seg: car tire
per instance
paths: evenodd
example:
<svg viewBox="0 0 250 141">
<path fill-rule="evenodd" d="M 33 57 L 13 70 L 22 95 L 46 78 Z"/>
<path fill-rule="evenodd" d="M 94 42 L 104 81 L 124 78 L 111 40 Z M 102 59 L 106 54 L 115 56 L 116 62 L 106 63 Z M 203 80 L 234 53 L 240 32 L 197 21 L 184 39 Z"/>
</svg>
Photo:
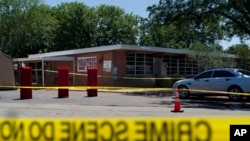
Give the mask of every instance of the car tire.
<svg viewBox="0 0 250 141">
<path fill-rule="evenodd" d="M 250 96 L 246 96 L 246 98 L 249 102 L 250 100 Z"/>
<path fill-rule="evenodd" d="M 237 86 L 233 86 L 229 88 L 228 91 L 228 92 L 241 93 L 243 92 L 241 88 Z M 235 101 L 241 100 L 242 98 L 242 96 L 241 95 L 233 94 L 229 94 L 229 99 Z"/>
<path fill-rule="evenodd" d="M 183 85 L 182 85 L 178 87 L 179 91 L 179 97 L 182 99 L 189 98 L 190 97 L 190 93 L 187 87 Z"/>
<path fill-rule="evenodd" d="M 204 99 L 206 97 L 203 95 L 202 95 L 195 96 L 199 99 Z"/>
</svg>

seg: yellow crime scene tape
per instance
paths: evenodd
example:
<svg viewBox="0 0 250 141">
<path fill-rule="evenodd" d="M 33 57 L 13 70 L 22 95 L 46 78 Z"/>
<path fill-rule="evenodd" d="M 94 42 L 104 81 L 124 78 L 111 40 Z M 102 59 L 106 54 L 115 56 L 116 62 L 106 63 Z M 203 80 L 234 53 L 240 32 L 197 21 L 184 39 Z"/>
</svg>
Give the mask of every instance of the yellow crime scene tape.
<svg viewBox="0 0 250 141">
<path fill-rule="evenodd" d="M 128 87 L 110 86 L 2 86 L 0 85 L 1 88 L 5 88 L 22 89 L 36 89 L 47 90 L 51 90 L 66 89 L 74 91 L 84 91 L 88 89 L 89 89 L 108 90 L 112 92 L 112 90 L 114 91 L 119 90 L 117 91 L 121 90 L 126 91 L 124 90 L 131 91 L 152 91 L 160 91 L 173 92 L 173 95 L 175 95 L 174 93 L 174 89 L 172 88 L 166 88 L 162 87 L 158 88 L 147 87 L 149 88 L 141 87 Z M 235 92 L 217 91 L 192 89 L 187 89 L 191 92 L 195 92 L 210 93 L 222 95 L 224 95 L 226 96 L 230 94 L 237 95 L 248 96 L 250 95 L 249 93 Z"/>
<path fill-rule="evenodd" d="M 244 117 L 215 117 L 199 118 L 195 117 L 175 118 L 167 118 L 169 117 L 161 118 L 58 118 L 60 119 L 50 118 L 41 119 L 35 118 L 14 118 L 0 119 L 0 140 L 3 141 L 229 141 L 230 135 L 230 125 L 250 125 L 250 116 Z"/>
<path fill-rule="evenodd" d="M 175 77 L 177 78 L 167 77 L 158 78 L 156 77 L 118 77 L 116 78 L 127 79 L 134 79 L 139 80 L 137 79 L 151 80 L 149 79 L 153 80 L 151 79 L 156 80 L 175 80 L 186 79 L 183 77 L 177 77 L 179 78 Z M 79 73 L 68 73 L 71 75 L 81 76 L 85 76 L 86 78 L 87 74 Z M 58 73 L 58 71 L 50 70 L 44 70 L 44 72 L 57 73 Z M 109 77 L 111 76 L 97 75 L 97 77 Z M 42 69 L 34 69 L 31 71 L 42 71 Z"/>
<path fill-rule="evenodd" d="M 109 90 L 129 90 L 146 91 L 167 91 L 165 90 L 171 91 L 174 89 L 172 88 L 150 88 L 134 87 L 127 87 L 111 86 L 2 86 L 0 85 L 1 88 L 7 88 L 24 89 L 37 89 L 52 90 L 63 89 L 76 90 L 76 91 L 79 90 L 96 89 Z"/>
<path fill-rule="evenodd" d="M 54 86 L 0 86 L 0 88 L 13 88 L 18 89 L 22 88 L 41 89 L 46 89 L 55 90 L 60 89 L 79 90 L 95 89 L 110 90 L 122 90 L 141 91 L 173 91 L 173 88 L 152 88 L 148 88 L 142 87 L 144 88 L 138 87 L 127 87 L 109 86 L 60 86 L 62 87 Z M 216 91 L 207 90 L 187 89 L 191 92 L 203 92 L 216 94 L 225 95 L 225 96 L 230 94 L 246 96 L 249 96 L 249 93 L 236 92 L 232 92 Z M 184 79 L 184 77 L 175 78 L 169 77 L 158 78 L 152 77 L 118 77 L 116 78 L 127 79 L 133 79 L 140 80 L 140 79 L 144 80 L 148 80 L 152 79 L 157 80 L 177 80 Z M 87 74 L 79 73 L 69 73 L 70 75 L 74 75 L 87 77 Z M 58 73 L 58 71 L 50 70 L 43 70 L 46 72 L 54 73 Z M 42 71 L 42 69 L 34 69 L 31 71 Z M 109 76 L 97 75 L 97 77 L 111 77 Z"/>
</svg>

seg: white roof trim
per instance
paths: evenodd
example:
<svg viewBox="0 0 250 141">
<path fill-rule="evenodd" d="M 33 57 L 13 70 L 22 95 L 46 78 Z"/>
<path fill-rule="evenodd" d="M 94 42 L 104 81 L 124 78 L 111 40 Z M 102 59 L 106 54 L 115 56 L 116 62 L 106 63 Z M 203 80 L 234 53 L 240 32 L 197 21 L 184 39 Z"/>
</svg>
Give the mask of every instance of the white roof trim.
<svg viewBox="0 0 250 141">
<path fill-rule="evenodd" d="M 49 57 L 45 57 L 40 55 L 42 57 L 30 58 L 17 58 L 13 59 L 13 61 L 18 62 L 33 61 L 43 61 L 41 60 L 48 61 L 73 61 L 75 58 L 74 57 L 66 56 Z"/>
<path fill-rule="evenodd" d="M 76 58 L 75 57 L 65 56 L 61 56 L 59 57 L 44 57 L 44 61 L 72 61 Z"/>
<path fill-rule="evenodd" d="M 100 52 L 104 51 L 119 50 L 128 50 L 141 51 L 158 52 L 167 53 L 180 54 L 184 54 L 188 53 L 184 50 L 178 49 L 167 48 L 153 47 L 145 46 L 127 45 L 111 45 L 107 46 L 94 47 L 79 49 L 69 50 L 53 52 L 46 53 L 40 54 L 33 54 L 28 56 L 28 58 L 36 58 L 41 56 L 42 55 L 45 57 L 58 56 L 60 56 L 65 55 L 63 56 L 72 55 L 86 53 Z"/>
<path fill-rule="evenodd" d="M 121 49 L 132 50 L 138 51 L 142 51 L 157 52 L 166 53 L 181 54 L 186 54 L 187 52 L 186 50 L 178 49 L 169 48 L 157 47 L 143 46 L 127 45 L 122 45 Z"/>
<path fill-rule="evenodd" d="M 38 61 L 42 60 L 41 56 L 40 58 L 36 57 L 38 58 L 14 58 L 13 61 L 15 62 L 19 62 L 32 61 Z"/>
<path fill-rule="evenodd" d="M 93 47 L 89 48 L 77 49 L 72 50 L 60 51 L 55 52 L 43 53 L 42 55 L 45 57 L 56 56 L 60 56 L 65 55 L 63 56 L 72 55 L 86 53 L 98 52 L 103 51 L 107 51 L 121 49 L 121 45 L 110 45 L 112 46 L 107 46 Z M 41 56 L 41 54 L 32 54 L 34 55 L 29 55 L 28 58 L 35 58 L 39 56 Z"/>
<path fill-rule="evenodd" d="M 28 56 L 29 59 L 43 57 L 51 57 L 66 56 L 79 54 L 88 53 L 101 52 L 105 51 L 118 50 L 126 50 L 148 52 L 162 53 L 171 54 L 187 54 L 188 52 L 188 50 L 178 49 L 171 48 L 155 47 L 146 46 L 128 45 L 121 44 L 117 45 L 112 45 L 96 47 L 85 48 L 79 49 L 67 50 L 63 51 L 51 52 L 39 54 L 33 54 Z M 235 55 L 226 55 L 224 56 L 231 57 L 235 57 Z"/>
</svg>

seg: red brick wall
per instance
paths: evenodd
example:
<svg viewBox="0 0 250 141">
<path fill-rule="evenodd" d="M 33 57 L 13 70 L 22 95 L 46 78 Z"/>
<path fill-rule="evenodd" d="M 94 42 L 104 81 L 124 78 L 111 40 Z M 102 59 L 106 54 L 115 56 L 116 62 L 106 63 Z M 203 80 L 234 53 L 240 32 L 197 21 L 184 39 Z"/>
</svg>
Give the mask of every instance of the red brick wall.
<svg viewBox="0 0 250 141">
<path fill-rule="evenodd" d="M 78 72 L 78 67 L 77 58 L 80 57 L 96 57 L 96 64 L 98 72 L 98 86 L 150 86 L 154 85 L 154 81 L 150 81 L 141 79 L 127 79 L 126 76 L 126 51 L 124 50 L 115 50 L 113 51 L 107 51 L 94 53 L 90 53 L 75 55 L 75 74 L 70 75 L 71 85 L 74 85 L 74 76 L 75 78 L 75 86 L 86 86 L 87 84 L 87 79 L 86 81 L 87 76 L 87 72 Z M 63 61 L 61 62 L 48 62 L 45 69 L 48 70 L 52 70 L 57 71 L 58 67 L 69 67 L 70 69 L 70 73 L 74 72 L 73 66 L 73 61 L 69 61 L 67 62 Z M 57 85 L 57 73 L 47 72 L 45 74 L 45 84 L 48 85 Z M 103 67 L 103 62 L 105 61 L 111 61 L 112 67 L 110 71 L 110 72 L 105 71 Z M 117 74 L 114 74 L 114 68 L 117 68 Z M 114 76 L 112 78 L 112 74 L 113 72 Z"/>
<path fill-rule="evenodd" d="M 112 85 L 112 70 L 109 72 L 105 71 L 103 68 L 103 62 L 106 61 L 112 61 L 112 51 L 104 51 L 106 52 L 91 53 L 76 55 L 75 61 L 76 63 L 75 67 L 76 73 L 76 86 L 86 86 L 86 78 L 87 72 L 80 72 L 76 71 L 78 70 L 77 58 L 80 57 L 96 57 L 97 59 L 96 66 L 97 64 L 98 78 L 98 85 L 101 86 L 108 86 Z"/>
<path fill-rule="evenodd" d="M 119 50 L 121 51 L 114 51 L 114 56 L 113 54 L 114 60 L 114 66 L 112 67 L 117 67 L 117 79 L 114 79 L 113 81 L 113 85 L 116 86 L 122 86 L 139 87 L 151 87 L 155 85 L 155 84 L 154 80 L 150 79 L 137 79 L 133 77 L 133 79 L 128 79 L 128 77 L 126 75 L 126 57 L 127 51 L 123 50 Z"/>
<path fill-rule="evenodd" d="M 70 73 L 73 73 L 73 61 L 56 61 L 54 62 L 46 62 L 46 64 L 44 68 L 45 70 L 45 74 L 44 72 L 45 78 L 45 85 L 57 85 L 57 72 L 59 67 L 65 67 L 70 69 Z M 70 75 L 70 83 L 72 86 L 73 82 L 73 77 L 74 76 Z"/>
<path fill-rule="evenodd" d="M 112 85 L 117 86 L 122 86 L 124 84 L 122 80 L 124 79 L 122 78 L 126 76 L 126 51 L 120 50 L 122 51 L 114 51 L 113 54 L 113 58 L 114 62 L 113 65 L 114 63 L 113 67 L 117 68 L 117 75 L 114 74 L 114 78 L 113 80 L 114 84 Z"/>
</svg>

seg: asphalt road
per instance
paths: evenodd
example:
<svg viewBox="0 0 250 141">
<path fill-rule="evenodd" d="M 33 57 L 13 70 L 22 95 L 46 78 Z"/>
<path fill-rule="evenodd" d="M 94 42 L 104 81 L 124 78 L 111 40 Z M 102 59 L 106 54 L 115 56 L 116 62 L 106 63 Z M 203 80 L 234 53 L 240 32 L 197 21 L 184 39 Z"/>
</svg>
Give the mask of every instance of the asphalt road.
<svg viewBox="0 0 250 141">
<path fill-rule="evenodd" d="M 229 116 L 250 115 L 250 101 L 245 100 L 238 102 L 232 102 L 225 98 L 220 97 L 218 98 L 211 97 L 202 99 L 193 98 L 189 99 L 181 100 L 181 110 L 185 111 L 182 113 L 175 113 L 171 112 L 175 100 L 172 95 L 159 94 L 161 95 L 153 94 L 136 94 L 115 92 L 98 92 L 98 97 L 87 97 L 87 91 L 69 91 L 69 98 L 58 98 L 58 93 L 54 90 L 33 90 L 33 99 L 20 100 L 20 90 L 10 90 L 8 91 L 0 91 L 0 117 L 174 117 L 193 116 L 197 117 L 218 116 Z"/>
</svg>

